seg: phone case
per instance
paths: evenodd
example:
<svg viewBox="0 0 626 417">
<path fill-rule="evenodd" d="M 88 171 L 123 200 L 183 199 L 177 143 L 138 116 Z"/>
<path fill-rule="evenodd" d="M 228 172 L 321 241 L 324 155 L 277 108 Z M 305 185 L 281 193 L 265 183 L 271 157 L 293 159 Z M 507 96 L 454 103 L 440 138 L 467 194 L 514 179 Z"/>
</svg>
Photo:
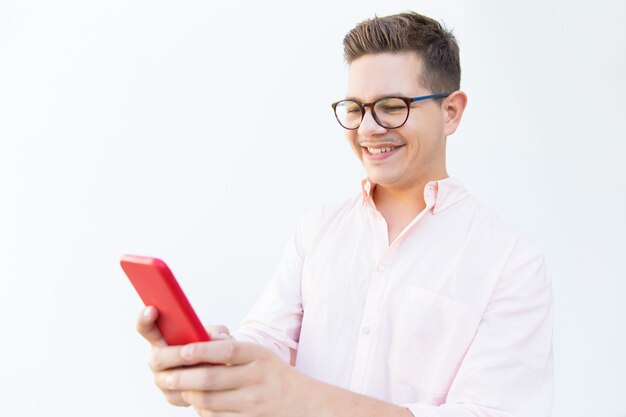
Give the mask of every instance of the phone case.
<svg viewBox="0 0 626 417">
<path fill-rule="evenodd" d="M 154 306 L 158 311 L 159 315 L 156 323 L 168 345 L 180 345 L 197 342 L 209 341 L 210 338 L 168 266 L 161 259 L 143 256 L 123 255 L 120 262 L 122 268 L 146 306 Z"/>
</svg>

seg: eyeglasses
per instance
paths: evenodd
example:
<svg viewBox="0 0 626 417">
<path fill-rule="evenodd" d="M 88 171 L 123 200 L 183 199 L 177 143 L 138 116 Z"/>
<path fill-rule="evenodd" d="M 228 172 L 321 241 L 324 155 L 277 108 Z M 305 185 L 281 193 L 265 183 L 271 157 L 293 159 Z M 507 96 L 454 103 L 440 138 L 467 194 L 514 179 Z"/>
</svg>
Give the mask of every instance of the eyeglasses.
<svg viewBox="0 0 626 417">
<path fill-rule="evenodd" d="M 411 104 L 418 101 L 448 97 L 450 95 L 444 93 L 411 98 L 401 97 L 384 97 L 379 99 L 372 103 L 361 103 L 355 100 L 349 99 L 339 101 L 331 104 L 338 122 L 344 128 L 350 130 L 354 130 L 359 127 L 364 117 L 366 107 L 370 107 L 373 118 L 380 126 L 389 129 L 395 129 L 404 125 L 408 119 Z"/>
</svg>

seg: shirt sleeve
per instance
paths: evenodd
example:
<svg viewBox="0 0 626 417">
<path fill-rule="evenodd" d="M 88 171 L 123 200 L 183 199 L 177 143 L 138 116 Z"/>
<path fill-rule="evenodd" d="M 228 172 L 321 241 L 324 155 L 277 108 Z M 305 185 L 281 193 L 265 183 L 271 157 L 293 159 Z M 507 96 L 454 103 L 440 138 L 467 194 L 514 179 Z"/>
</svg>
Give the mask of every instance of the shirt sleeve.
<svg viewBox="0 0 626 417">
<path fill-rule="evenodd" d="M 301 279 L 303 262 L 302 237 L 302 220 L 296 228 L 284 251 L 281 259 L 271 281 L 249 313 L 244 319 L 239 329 L 233 336 L 236 340 L 256 343 L 265 346 L 273 351 L 286 362 L 293 365 L 297 351 L 303 313 L 301 294 Z"/>
<path fill-rule="evenodd" d="M 517 242 L 504 268 L 490 299 L 472 343 L 469 348 L 453 381 L 444 404 L 436 406 L 417 403 L 402 405 L 411 411 L 415 417 L 547 417 L 551 414 L 553 383 L 553 349 L 552 344 L 553 322 L 553 299 L 551 283 L 546 270 L 544 256 L 522 237 Z"/>
</svg>

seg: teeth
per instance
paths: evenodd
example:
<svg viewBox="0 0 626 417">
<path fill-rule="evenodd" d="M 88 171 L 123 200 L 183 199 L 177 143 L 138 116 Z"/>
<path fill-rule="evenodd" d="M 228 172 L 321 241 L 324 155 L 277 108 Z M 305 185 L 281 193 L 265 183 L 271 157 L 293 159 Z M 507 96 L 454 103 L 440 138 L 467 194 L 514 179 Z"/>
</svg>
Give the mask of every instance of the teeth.
<svg viewBox="0 0 626 417">
<path fill-rule="evenodd" d="M 395 147 L 394 147 L 373 148 L 369 147 L 367 148 L 370 153 L 375 155 L 378 154 L 386 152 L 389 152 L 395 149 Z"/>
</svg>

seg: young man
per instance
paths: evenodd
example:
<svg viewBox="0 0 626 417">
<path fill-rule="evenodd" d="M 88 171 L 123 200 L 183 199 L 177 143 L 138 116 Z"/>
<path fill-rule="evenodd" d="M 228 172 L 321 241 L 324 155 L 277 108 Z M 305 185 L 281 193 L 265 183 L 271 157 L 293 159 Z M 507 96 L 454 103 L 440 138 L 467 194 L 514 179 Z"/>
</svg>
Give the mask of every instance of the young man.
<svg viewBox="0 0 626 417">
<path fill-rule="evenodd" d="M 552 391 L 552 293 L 542 254 L 526 239 L 477 202 L 458 180 L 448 177 L 445 161 L 446 138 L 457 130 L 468 98 L 460 90 L 459 52 L 454 36 L 433 20 L 412 12 L 364 21 L 344 38 L 345 55 L 350 66 L 347 98 L 332 105 L 337 118 L 367 174 L 360 195 L 339 205 L 326 207 L 302 219 L 270 284 L 235 335 L 221 325 L 210 330 L 220 341 L 167 347 L 154 324 L 157 312 L 148 307 L 138 322 L 139 332 L 154 346 L 151 363 L 157 385 L 173 405 L 193 405 L 200 416 L 299 416 L 536 417 L 549 416 Z"/>
</svg>

